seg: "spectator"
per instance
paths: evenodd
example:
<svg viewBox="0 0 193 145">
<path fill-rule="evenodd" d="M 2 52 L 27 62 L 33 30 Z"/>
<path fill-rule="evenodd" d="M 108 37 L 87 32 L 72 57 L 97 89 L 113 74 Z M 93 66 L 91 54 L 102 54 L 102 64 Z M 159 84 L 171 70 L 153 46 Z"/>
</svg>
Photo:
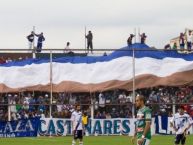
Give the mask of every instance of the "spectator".
<svg viewBox="0 0 193 145">
<path fill-rule="evenodd" d="M 133 94 L 131 93 L 127 96 L 126 100 L 127 98 L 127 102 L 132 103 L 133 101 Z"/>
<path fill-rule="evenodd" d="M 26 97 L 24 97 L 23 105 L 24 103 L 23 108 L 25 110 L 29 110 L 29 106 L 31 97 L 29 93 Z"/>
<path fill-rule="evenodd" d="M 10 101 L 9 103 L 11 106 L 10 105 L 10 110 L 12 113 L 12 114 L 16 116 L 17 111 L 16 108 L 16 101 L 15 100 L 17 97 L 16 93 L 13 98 L 11 94 L 9 97 Z"/>
<path fill-rule="evenodd" d="M 127 98 L 125 93 L 124 92 L 120 94 L 118 98 L 119 99 L 119 103 L 123 104 L 126 103 L 126 98 Z"/>
<path fill-rule="evenodd" d="M 57 110 L 58 115 L 61 116 L 62 114 L 63 108 L 63 104 L 62 106 L 61 102 L 58 101 Z"/>
<path fill-rule="evenodd" d="M 106 113 L 106 119 L 111 119 L 111 117 L 110 113 Z"/>
<path fill-rule="evenodd" d="M 105 110 L 105 104 L 106 100 L 105 97 L 102 92 L 101 92 L 98 97 L 99 97 L 99 109 L 101 112 Z"/>
<path fill-rule="evenodd" d="M 5 61 L 4 57 L 0 57 L 0 64 L 2 64 L 6 63 L 6 59 Z"/>
<path fill-rule="evenodd" d="M 41 118 L 45 118 L 45 114 L 43 109 L 38 110 L 40 111 L 40 116 Z"/>
<path fill-rule="evenodd" d="M 141 44 L 145 44 L 146 40 L 147 37 L 145 33 L 142 33 L 140 36 L 141 40 Z"/>
<path fill-rule="evenodd" d="M 180 42 L 180 50 L 183 51 L 184 51 L 185 44 L 185 40 L 184 35 L 183 33 L 180 33 L 179 44 Z"/>
<path fill-rule="evenodd" d="M 98 111 L 95 116 L 95 119 L 101 119 L 101 113 Z"/>
<path fill-rule="evenodd" d="M 176 41 L 173 45 L 172 49 L 176 50 L 177 49 L 177 45 Z"/>
<path fill-rule="evenodd" d="M 93 35 L 91 31 L 90 30 L 86 36 L 85 36 L 87 40 L 87 51 L 89 54 L 89 47 L 91 51 L 92 54 L 93 52 Z"/>
<path fill-rule="evenodd" d="M 86 128 L 88 125 L 88 120 L 89 122 L 88 117 L 88 116 L 86 112 L 84 112 L 82 118 L 83 123 Z"/>
<path fill-rule="evenodd" d="M 42 44 L 44 40 L 45 42 L 45 38 L 42 31 L 40 34 L 36 34 L 34 35 L 38 37 L 37 48 L 36 52 L 37 50 L 37 52 L 41 52 L 42 48 Z"/>
<path fill-rule="evenodd" d="M 76 97 L 71 94 L 70 96 L 69 103 L 69 104 L 74 105 L 76 102 Z"/>
<path fill-rule="evenodd" d="M 188 51 L 191 51 L 192 47 L 193 40 L 192 31 L 189 30 L 188 34 L 187 35 L 187 47 Z"/>
<path fill-rule="evenodd" d="M 32 48 L 34 41 L 34 32 L 32 31 L 30 35 L 27 36 L 27 37 L 29 44 L 29 49 L 33 49 Z"/>
<path fill-rule="evenodd" d="M 9 56 L 6 60 L 6 63 L 12 62 L 13 61 Z"/>
<path fill-rule="evenodd" d="M 129 47 L 132 45 L 133 36 L 134 37 L 136 36 L 132 34 L 131 33 L 128 39 L 127 38 L 127 43 Z"/>
<path fill-rule="evenodd" d="M 70 53 L 71 51 L 69 45 L 70 47 L 70 42 L 67 42 L 66 46 L 64 50 L 65 53 Z"/>
<path fill-rule="evenodd" d="M 106 119 L 106 112 L 104 110 L 103 113 L 101 115 L 101 119 Z"/>
<path fill-rule="evenodd" d="M 107 54 L 108 53 L 104 52 L 103 56 L 107 56 Z"/>
<path fill-rule="evenodd" d="M 98 110 L 99 106 L 99 103 L 95 97 L 93 101 L 94 103 L 94 109 L 97 110 Z"/>
<path fill-rule="evenodd" d="M 66 46 L 64 50 L 65 53 L 69 55 L 74 55 L 74 54 L 70 48 L 70 42 L 67 42 Z"/>
<path fill-rule="evenodd" d="M 170 44 L 166 44 L 164 48 L 166 50 L 171 49 L 171 48 Z"/>
</svg>

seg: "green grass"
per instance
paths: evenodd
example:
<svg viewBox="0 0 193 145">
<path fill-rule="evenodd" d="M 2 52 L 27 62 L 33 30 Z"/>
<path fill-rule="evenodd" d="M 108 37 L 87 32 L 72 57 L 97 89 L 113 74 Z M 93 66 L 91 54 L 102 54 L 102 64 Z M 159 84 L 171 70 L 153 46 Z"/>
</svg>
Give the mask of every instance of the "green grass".
<svg viewBox="0 0 193 145">
<path fill-rule="evenodd" d="M 0 145 L 71 145 L 71 141 L 72 137 L 38 137 L 36 138 L 1 138 L 0 141 Z M 91 136 L 93 137 L 85 137 L 84 140 L 84 145 L 131 145 L 130 138 L 131 137 L 123 136 L 99 136 L 95 137 Z M 150 145 L 173 145 L 174 137 L 175 136 L 153 136 L 152 140 Z M 186 145 L 193 145 L 193 135 L 187 137 L 187 141 Z"/>
</svg>

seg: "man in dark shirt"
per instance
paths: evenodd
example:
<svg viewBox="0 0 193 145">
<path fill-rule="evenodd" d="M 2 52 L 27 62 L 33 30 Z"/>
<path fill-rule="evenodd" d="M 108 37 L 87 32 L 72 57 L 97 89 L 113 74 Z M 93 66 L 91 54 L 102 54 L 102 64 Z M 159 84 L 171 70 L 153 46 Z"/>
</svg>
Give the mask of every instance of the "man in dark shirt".
<svg viewBox="0 0 193 145">
<path fill-rule="evenodd" d="M 42 34 L 36 34 L 34 35 L 38 37 L 37 46 L 37 52 L 41 52 L 42 48 L 42 44 L 44 40 L 45 42 L 45 37 L 43 36 L 43 32 L 40 33 Z"/>
<path fill-rule="evenodd" d="M 133 37 L 135 37 L 135 35 L 131 34 L 130 35 L 127 41 L 128 46 L 131 46 L 132 44 Z"/>
<path fill-rule="evenodd" d="M 5 61 L 4 57 L 0 57 L 0 64 L 2 64 L 6 63 L 6 59 Z"/>
<path fill-rule="evenodd" d="M 91 31 L 90 30 L 86 36 L 85 36 L 87 40 L 87 50 L 89 54 L 89 47 L 91 49 L 91 53 L 93 53 L 93 45 L 92 41 L 93 39 L 93 35 Z"/>
<path fill-rule="evenodd" d="M 140 35 L 141 39 L 141 44 L 145 44 L 145 43 L 147 37 L 145 33 L 143 33 Z"/>
<path fill-rule="evenodd" d="M 32 49 L 33 44 L 34 40 L 34 32 L 32 31 L 30 35 L 27 36 L 27 37 L 29 44 L 29 49 Z"/>
<path fill-rule="evenodd" d="M 180 50 L 183 51 L 184 51 L 185 45 L 185 37 L 183 33 L 180 33 L 179 41 L 180 45 Z"/>
</svg>

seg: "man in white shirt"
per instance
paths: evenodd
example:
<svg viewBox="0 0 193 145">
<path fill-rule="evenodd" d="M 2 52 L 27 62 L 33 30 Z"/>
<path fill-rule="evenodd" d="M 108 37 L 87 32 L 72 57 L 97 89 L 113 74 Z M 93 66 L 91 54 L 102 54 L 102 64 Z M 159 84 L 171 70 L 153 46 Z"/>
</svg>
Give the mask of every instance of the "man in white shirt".
<svg viewBox="0 0 193 145">
<path fill-rule="evenodd" d="M 186 38 L 187 38 L 187 47 L 188 51 L 191 51 L 193 40 L 192 31 L 190 29 L 189 31 Z"/>
<path fill-rule="evenodd" d="M 191 127 L 193 123 L 192 119 L 189 115 L 184 112 L 184 108 L 182 105 L 179 109 L 179 113 L 176 113 L 172 118 L 170 121 L 171 127 L 173 127 L 173 129 L 174 129 L 176 133 L 175 144 L 176 145 L 180 144 L 181 141 L 181 145 L 185 145 L 186 139 L 186 134 L 187 130 Z"/>
<path fill-rule="evenodd" d="M 99 108 L 98 109 L 101 114 L 104 110 L 105 112 L 106 100 L 105 95 L 101 92 L 98 97 L 98 104 Z"/>
<path fill-rule="evenodd" d="M 70 42 L 67 42 L 66 47 L 64 49 L 64 53 L 70 53 L 71 52 L 70 47 Z"/>
<path fill-rule="evenodd" d="M 84 134 L 83 129 L 84 131 L 83 127 L 84 128 L 82 120 L 82 114 L 80 105 L 75 105 L 75 109 L 72 113 L 71 118 L 73 130 L 74 138 L 72 142 L 72 145 L 75 145 L 77 140 L 78 138 L 79 140 L 79 145 L 83 145 L 83 132 Z"/>
</svg>

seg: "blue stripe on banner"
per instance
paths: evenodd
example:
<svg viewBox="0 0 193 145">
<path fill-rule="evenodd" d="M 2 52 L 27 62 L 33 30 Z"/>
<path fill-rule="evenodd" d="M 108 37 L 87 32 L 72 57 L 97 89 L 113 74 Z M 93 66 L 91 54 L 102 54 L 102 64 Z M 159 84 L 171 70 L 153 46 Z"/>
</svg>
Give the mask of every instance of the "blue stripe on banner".
<svg viewBox="0 0 193 145">
<path fill-rule="evenodd" d="M 155 50 L 144 44 L 135 44 L 130 47 L 124 47 L 120 49 L 115 51 L 109 55 L 107 56 L 95 56 L 77 57 L 79 56 L 73 57 L 65 57 L 53 59 L 53 62 L 64 63 L 71 63 L 75 64 L 82 63 L 87 63 L 89 64 L 99 62 L 104 62 L 111 61 L 111 60 L 125 56 L 132 57 L 132 51 L 131 51 L 133 48 L 140 49 L 144 49 L 144 51 L 139 50 L 138 52 L 136 49 L 135 53 L 135 57 L 138 58 L 148 57 L 158 59 L 162 59 L 170 57 L 171 58 L 179 58 L 183 59 L 187 61 L 193 61 L 193 53 L 187 54 L 181 54 L 174 50 L 175 51 L 170 51 L 158 50 L 160 51 Z M 0 65 L 0 67 L 1 67 L 22 66 L 34 64 L 48 63 L 49 61 L 49 59 L 28 59 L 28 60 L 13 62 L 12 62 L 5 64 Z M 130 51 L 121 51 L 123 50 L 130 50 Z"/>
</svg>

